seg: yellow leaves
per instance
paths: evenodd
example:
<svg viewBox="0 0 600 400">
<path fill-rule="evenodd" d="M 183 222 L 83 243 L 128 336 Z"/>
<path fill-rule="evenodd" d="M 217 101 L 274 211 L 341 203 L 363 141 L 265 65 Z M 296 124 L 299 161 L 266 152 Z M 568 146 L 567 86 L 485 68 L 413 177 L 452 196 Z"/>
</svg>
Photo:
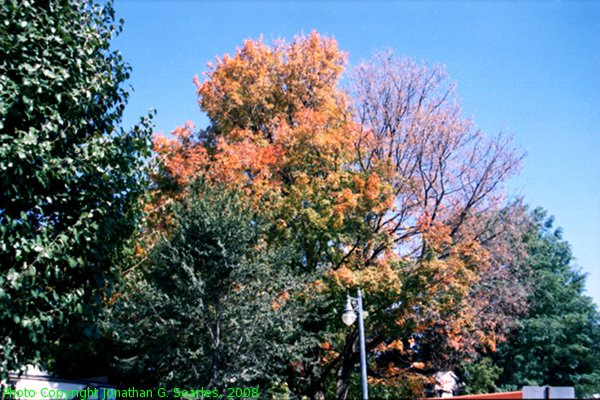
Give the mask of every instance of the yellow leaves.
<svg viewBox="0 0 600 400">
<path fill-rule="evenodd" d="M 378 385 L 385 384 L 386 381 L 384 379 L 373 377 L 375 376 L 367 376 L 367 381 L 369 385 Z"/>
<path fill-rule="evenodd" d="M 335 40 L 320 35 L 313 31 L 309 36 L 295 36 L 293 43 L 286 48 L 286 63 L 288 74 L 284 78 L 289 95 L 296 95 L 299 102 L 310 107 L 323 106 L 330 106 L 335 103 L 336 96 L 330 96 L 337 92 L 338 79 L 343 71 L 347 55 L 339 51 Z"/>
<path fill-rule="evenodd" d="M 425 363 L 421 362 L 415 362 L 411 364 L 411 368 L 418 369 L 422 370 L 425 369 Z"/>
<path fill-rule="evenodd" d="M 344 221 L 344 215 L 355 211 L 358 205 L 359 197 L 358 195 L 354 193 L 349 188 L 345 188 L 336 194 L 335 203 L 336 203 L 332 211 L 332 222 L 335 227 L 341 227 Z"/>
<path fill-rule="evenodd" d="M 402 281 L 401 281 L 398 273 L 392 268 L 392 264 L 384 261 L 378 262 L 376 268 L 367 268 L 361 271 L 364 271 L 362 279 L 364 287 L 368 290 L 369 289 L 374 292 L 379 291 L 391 293 L 400 293 L 402 288 Z"/>
<path fill-rule="evenodd" d="M 279 125 L 273 138 L 286 152 L 286 158 L 285 163 L 290 172 L 303 171 L 311 176 L 327 179 L 328 175 L 350 170 L 348 166 L 353 163 L 354 155 L 351 144 L 352 139 L 348 134 L 347 124 L 344 120 L 344 116 L 340 114 L 329 115 L 325 110 L 302 109 L 292 116 L 293 120 L 292 124 L 284 123 Z"/>
<path fill-rule="evenodd" d="M 357 130 L 351 121 L 347 98 L 337 89 L 338 79 L 343 70 L 345 56 L 340 53 L 334 40 L 313 33 L 306 37 L 296 37 L 291 45 L 279 40 L 272 48 L 261 41 L 245 41 L 232 57 L 218 60 L 207 75 L 208 79 L 202 83 L 195 78 L 201 106 L 216 125 L 217 143 L 207 174 L 212 179 L 242 188 L 253 198 L 252 203 L 257 204 L 265 194 L 281 193 L 292 196 L 284 202 L 276 202 L 281 207 L 296 209 L 296 211 L 281 210 L 283 214 L 302 216 L 313 226 L 326 231 L 330 223 L 334 229 L 341 229 L 348 207 L 355 208 L 351 203 L 340 205 L 336 211 L 331 212 L 332 200 L 347 180 L 341 176 L 349 174 L 355 158 L 352 144 Z"/>
<path fill-rule="evenodd" d="M 343 188 L 338 195 L 336 201 L 338 205 L 343 207 L 343 209 L 351 210 L 356 208 L 358 205 L 358 196 L 354 193 L 348 188 Z"/>
<path fill-rule="evenodd" d="M 320 279 L 316 279 L 310 286 L 310 290 L 314 293 L 319 294 L 323 293 L 328 290 L 328 286 Z"/>
<path fill-rule="evenodd" d="M 217 59 L 216 63 L 206 75 L 208 79 L 201 83 L 198 77 L 194 79 L 200 99 L 200 106 L 219 127 L 222 134 L 226 136 L 235 128 L 246 128 L 261 132 L 266 136 L 270 136 L 269 130 L 279 121 L 289 121 L 292 114 L 301 109 L 334 110 L 344 97 L 339 92 L 337 88 L 338 79 L 343 70 L 345 57 L 338 49 L 335 41 L 314 32 L 306 37 L 296 37 L 292 43 L 288 45 L 284 40 L 277 41 L 273 47 L 267 45 L 260 40 L 246 40 L 232 57 L 225 57 L 221 60 Z M 348 108 L 344 103 L 342 109 Z"/>
<path fill-rule="evenodd" d="M 389 344 L 388 347 L 390 350 L 394 350 L 402 352 L 404 349 L 403 342 L 400 340 L 396 339 Z"/>
<path fill-rule="evenodd" d="M 402 341 L 398 339 L 392 340 L 389 344 L 384 342 L 380 343 L 374 350 L 377 352 L 384 352 L 393 351 L 404 352 L 404 346 Z"/>
<path fill-rule="evenodd" d="M 391 186 L 381 178 L 379 174 L 375 172 L 370 172 L 367 174 L 355 175 L 353 178 L 353 185 L 357 193 L 361 194 L 362 198 L 360 202 L 363 206 L 363 210 L 375 213 L 383 213 L 389 210 L 393 207 L 394 195 Z"/>
<path fill-rule="evenodd" d="M 372 202 L 376 201 L 379 196 L 381 184 L 382 183 L 380 177 L 376 174 L 370 174 L 367 179 L 365 187 L 365 194 L 368 199 Z"/>
<path fill-rule="evenodd" d="M 401 293 L 402 289 L 402 282 L 398 273 L 392 266 L 393 264 L 383 260 L 371 267 L 359 269 L 355 268 L 352 269 L 345 265 L 340 266 L 337 270 L 332 270 L 325 274 L 326 278 L 331 281 L 331 284 L 340 288 L 344 288 L 361 287 L 368 295 L 383 294 L 389 297 L 393 297 Z"/>
<path fill-rule="evenodd" d="M 248 197 L 249 203 L 257 207 L 268 207 L 273 213 L 279 234 L 283 237 L 300 234 L 308 238 L 306 245 L 321 248 L 338 242 L 340 248 L 351 240 L 348 229 L 367 231 L 365 215 L 372 213 L 384 213 L 393 203 L 390 186 L 375 173 L 364 174 L 357 169 L 358 156 L 355 147 L 361 128 L 352 118 L 348 96 L 338 89 L 339 79 L 343 71 L 346 57 L 338 48 L 334 40 L 314 32 L 307 36 L 296 37 L 291 45 L 281 40 L 270 46 L 259 40 L 248 40 L 231 56 L 216 60 L 202 83 L 198 77 L 194 79 L 201 107 L 211 119 L 213 138 L 203 144 L 204 152 L 200 161 L 186 156 L 198 145 L 185 130 L 178 135 L 179 146 L 172 146 L 161 139 L 157 144 L 169 157 L 190 159 L 182 170 L 186 176 L 191 176 L 191 170 L 201 171 L 208 180 L 241 189 Z M 334 259 L 341 250 L 332 249 Z"/>
<path fill-rule="evenodd" d="M 502 341 L 503 338 L 496 334 L 494 330 L 486 332 L 482 332 L 478 335 L 479 343 L 484 349 L 487 349 L 492 352 L 495 352 L 496 350 L 497 343 Z"/>
</svg>

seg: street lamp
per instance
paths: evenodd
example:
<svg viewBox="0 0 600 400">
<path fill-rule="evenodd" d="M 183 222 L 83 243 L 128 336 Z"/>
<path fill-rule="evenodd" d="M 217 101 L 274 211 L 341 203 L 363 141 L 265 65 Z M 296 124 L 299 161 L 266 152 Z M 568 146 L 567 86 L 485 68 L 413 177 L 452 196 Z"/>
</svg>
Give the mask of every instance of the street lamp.
<svg viewBox="0 0 600 400">
<path fill-rule="evenodd" d="M 349 295 L 347 295 L 347 300 L 343 315 L 342 314 L 342 319 L 345 325 L 350 326 L 355 322 L 356 318 L 356 314 L 352 305 L 352 301 Z"/>
<path fill-rule="evenodd" d="M 350 297 L 347 293 L 347 302 L 344 311 L 342 315 L 342 319 L 345 325 L 351 326 L 357 318 L 353 305 L 357 308 L 358 314 L 359 343 L 360 347 L 361 384 L 362 384 L 362 400 L 368 400 L 367 372 L 366 365 L 366 350 L 365 346 L 364 323 L 362 296 L 360 288 L 357 291 L 357 298 Z"/>
</svg>

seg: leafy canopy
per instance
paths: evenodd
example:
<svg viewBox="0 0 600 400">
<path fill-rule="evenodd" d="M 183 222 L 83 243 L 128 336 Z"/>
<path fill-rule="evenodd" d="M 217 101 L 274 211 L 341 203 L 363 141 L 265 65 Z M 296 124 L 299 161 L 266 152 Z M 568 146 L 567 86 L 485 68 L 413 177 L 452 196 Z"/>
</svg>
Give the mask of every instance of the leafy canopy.
<svg viewBox="0 0 600 400">
<path fill-rule="evenodd" d="M 0 51 L 0 370 L 2 377 L 28 363 L 40 363 L 43 355 L 55 346 L 65 349 L 64 332 L 80 332 L 85 326 L 87 335 L 93 335 L 90 323 L 110 289 L 120 261 L 130 250 L 129 240 L 140 218 L 139 198 L 145 189 L 144 158 L 149 156 L 149 120 L 145 118 L 129 132 L 118 127 L 128 94 L 120 86 L 129 76 L 130 69 L 123 61 L 119 53 L 110 49 L 110 41 L 121 29 L 114 21 L 114 11 L 110 1 L 101 6 L 91 1 L 60 0 L 44 1 L 8 1 L 1 1 Z"/>
<path fill-rule="evenodd" d="M 569 243 L 562 239 L 561 229 L 553 229 L 553 218 L 549 218 L 543 209 L 538 208 L 531 213 L 533 227 L 524 238 L 528 251 L 528 262 L 532 268 L 531 289 L 528 299 L 529 307 L 527 313 L 518 319 L 517 327 L 506 342 L 500 346 L 496 357 L 497 365 L 504 370 L 497 382 L 498 387 L 508 387 L 532 385 L 575 386 L 577 395 L 585 397 L 600 392 L 600 315 L 591 298 L 585 294 L 585 276 L 573 264 L 573 257 Z"/>
<path fill-rule="evenodd" d="M 169 234 L 168 203 L 187 196 L 190 182 L 200 174 L 210 183 L 240 189 L 249 204 L 267 214 L 273 226 L 263 235 L 271 247 L 294 242 L 302 255 L 296 260 L 299 279 L 313 276 L 306 289 L 293 294 L 294 299 L 311 292 L 307 313 L 312 318 L 301 329 L 321 344 L 312 351 L 313 363 L 306 363 L 287 379 L 293 392 L 314 396 L 327 392 L 332 384 L 338 398 L 346 398 L 351 383 L 349 377 L 358 360 L 355 328 L 344 330 L 338 316 L 347 289 L 364 288 L 366 302 L 372 384 L 384 388 L 410 383 L 410 393 L 422 392 L 431 371 L 457 367 L 462 359 L 482 348 L 495 349 L 515 311 L 523 308 L 524 292 L 508 298 L 496 296 L 505 289 L 488 291 L 499 279 L 518 284 L 511 240 L 520 229 L 522 207 L 502 201 L 502 183 L 517 170 L 521 156 L 504 135 L 489 139 L 464 117 L 454 96 L 453 85 L 441 68 L 425 66 L 384 52 L 352 71 L 350 92 L 339 89 L 346 58 L 333 39 L 315 33 L 297 37 L 290 43 L 279 41 L 270 46 L 260 41 L 247 40 L 232 56 L 224 56 L 211 65 L 204 80 L 196 79 L 200 108 L 209 115 L 210 125 L 196 133 L 191 122 L 173 131 L 173 138 L 155 137 L 155 148 L 158 166 L 154 176 L 156 184 L 151 210 L 157 210 L 155 230 Z"/>
<path fill-rule="evenodd" d="M 291 367 L 290 360 L 315 344 L 299 330 L 303 308 L 288 295 L 303 286 L 290 267 L 297 255 L 293 246 L 272 249 L 261 238 L 263 231 L 268 228 L 268 222 L 245 203 L 238 193 L 219 187 L 211 187 L 201 180 L 192 184 L 186 197 L 173 205 L 174 228 L 171 236 L 159 241 L 152 250 L 146 262 L 126 279 L 130 286 L 112 307 L 112 338 L 124 348 L 115 367 L 126 375 L 133 376 L 134 382 L 169 387 L 188 387 L 225 388 L 235 382 L 236 386 L 260 386 L 261 397 L 285 384 L 282 379 Z"/>
</svg>

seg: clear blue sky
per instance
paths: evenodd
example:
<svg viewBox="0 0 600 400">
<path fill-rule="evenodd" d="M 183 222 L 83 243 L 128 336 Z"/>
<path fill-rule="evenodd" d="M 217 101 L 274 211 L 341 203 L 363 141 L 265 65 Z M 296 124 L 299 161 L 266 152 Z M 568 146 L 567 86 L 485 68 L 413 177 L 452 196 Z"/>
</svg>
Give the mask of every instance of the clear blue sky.
<svg viewBox="0 0 600 400">
<path fill-rule="evenodd" d="M 546 207 L 556 218 L 556 223 L 564 228 L 564 236 L 571 244 L 578 264 L 588 273 L 588 292 L 600 305 L 600 178 L 600 2 L 587 1 L 571 2 L 491 2 L 477 1 L 459 2 L 351 1 L 347 2 L 233 1 L 214 2 L 200 1 L 116 0 L 117 15 L 125 20 L 124 32 L 114 43 L 134 69 L 130 83 L 135 89 L 125 113 L 124 124 L 131 125 L 151 108 L 157 109 L 156 128 L 166 133 L 189 119 L 204 127 L 206 119 L 199 110 L 192 77 L 206 71 L 206 63 L 225 53 L 231 53 L 247 38 L 256 38 L 262 34 L 265 39 L 288 38 L 315 30 L 337 38 L 341 49 L 349 52 L 351 65 L 367 59 L 377 50 L 392 48 L 404 55 L 444 65 L 457 84 L 465 114 L 472 115 L 477 125 L 490 134 L 503 130 L 513 133 L 517 144 L 529 152 L 521 175 L 510 182 L 510 189 L 523 195 L 530 205 Z"/>
</svg>

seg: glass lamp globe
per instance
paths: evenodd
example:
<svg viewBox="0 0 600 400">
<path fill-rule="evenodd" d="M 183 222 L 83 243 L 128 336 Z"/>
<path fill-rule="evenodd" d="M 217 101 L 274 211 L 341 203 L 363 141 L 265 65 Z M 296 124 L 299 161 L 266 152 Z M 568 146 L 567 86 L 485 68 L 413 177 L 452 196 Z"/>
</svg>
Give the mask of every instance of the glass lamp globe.
<svg viewBox="0 0 600 400">
<path fill-rule="evenodd" d="M 350 326 L 354 323 L 357 317 L 355 312 L 352 306 L 350 298 L 348 298 L 347 301 L 342 317 L 342 321 L 343 321 L 345 325 Z"/>
</svg>

